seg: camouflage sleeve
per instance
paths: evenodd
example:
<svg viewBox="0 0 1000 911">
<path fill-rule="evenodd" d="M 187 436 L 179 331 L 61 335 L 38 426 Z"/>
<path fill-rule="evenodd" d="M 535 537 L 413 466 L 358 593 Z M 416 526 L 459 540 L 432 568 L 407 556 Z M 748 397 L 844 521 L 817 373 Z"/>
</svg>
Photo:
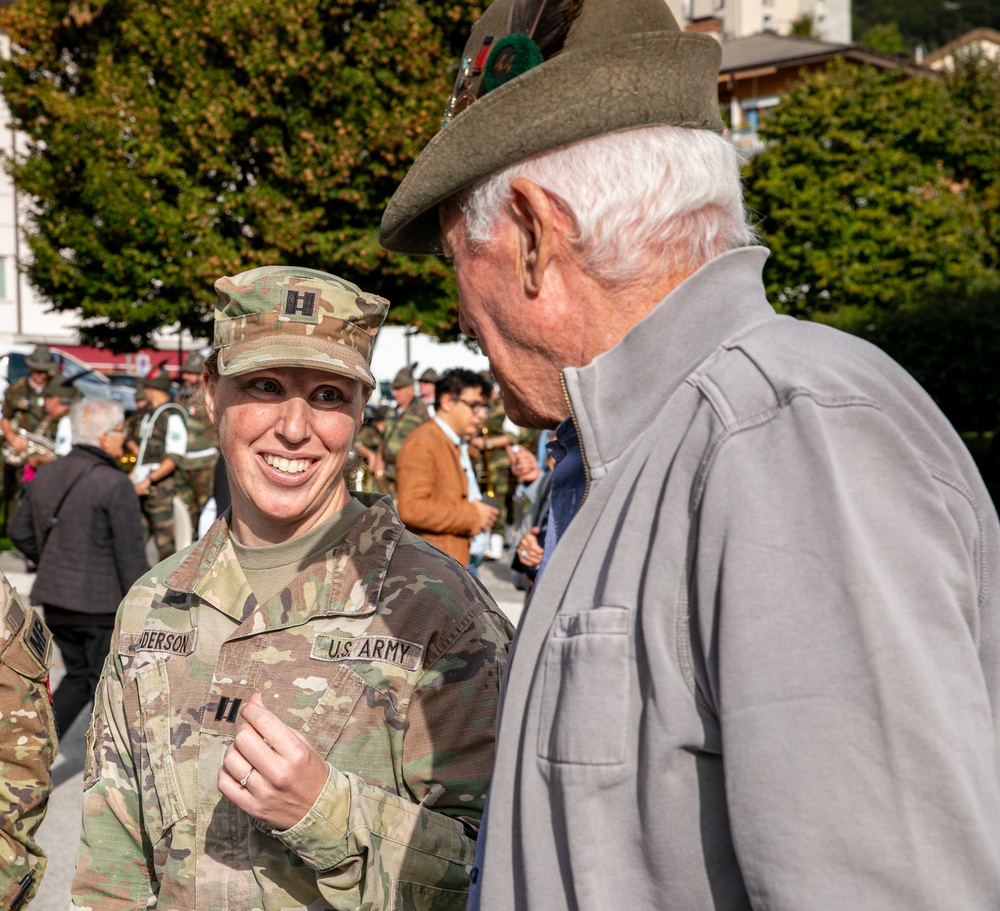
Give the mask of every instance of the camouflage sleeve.
<svg viewBox="0 0 1000 911">
<path fill-rule="evenodd" d="M 333 770 L 321 795 L 304 819 L 291 829 L 275 835 L 318 872 L 318 886 L 333 907 L 371 908 L 464 909 L 475 852 L 475 838 L 493 766 L 495 726 L 500 678 L 512 629 L 501 615 L 487 610 L 476 617 L 441 658 L 424 673 L 414 694 L 404 748 L 404 774 L 410 795 L 397 795 L 369 785 L 355 775 Z"/>
<path fill-rule="evenodd" d="M 0 735 L 0 908 L 4 911 L 24 906 L 34 895 L 45 869 L 45 857 L 35 840 L 35 833 L 44 816 L 51 787 L 50 768 L 56 752 L 56 737 L 47 687 L 48 671 L 51 653 L 51 635 L 35 611 L 25 608 L 5 577 L 0 573 Z"/>
<path fill-rule="evenodd" d="M 154 868 L 152 848 L 144 829 L 136 763 L 131 749 L 120 662 L 117 657 L 119 633 L 116 629 L 95 697 L 95 706 L 88 734 L 84 776 L 84 798 L 81 839 L 72 889 L 72 906 L 95 911 L 124 908 L 135 909 L 153 905 L 157 884 Z"/>
</svg>

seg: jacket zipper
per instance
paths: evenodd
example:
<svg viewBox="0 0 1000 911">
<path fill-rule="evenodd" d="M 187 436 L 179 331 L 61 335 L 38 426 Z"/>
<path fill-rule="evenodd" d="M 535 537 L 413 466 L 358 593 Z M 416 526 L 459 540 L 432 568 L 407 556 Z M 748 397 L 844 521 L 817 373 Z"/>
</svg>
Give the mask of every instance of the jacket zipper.
<svg viewBox="0 0 1000 911">
<path fill-rule="evenodd" d="M 562 391 L 568 407 L 569 413 L 576 433 L 585 475 L 585 486 L 583 495 L 577 507 L 576 512 L 578 513 L 588 496 L 591 484 L 591 479 L 589 465 L 584 447 L 579 423 L 570 399 L 565 379 L 564 373 L 560 370 L 560 380 Z"/>
</svg>

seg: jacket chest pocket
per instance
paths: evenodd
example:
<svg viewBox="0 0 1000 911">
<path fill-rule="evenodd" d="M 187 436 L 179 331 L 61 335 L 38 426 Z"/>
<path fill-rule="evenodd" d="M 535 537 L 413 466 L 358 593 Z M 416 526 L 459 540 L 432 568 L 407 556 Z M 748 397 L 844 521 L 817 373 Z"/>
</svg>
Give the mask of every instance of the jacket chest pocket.
<svg viewBox="0 0 1000 911">
<path fill-rule="evenodd" d="M 136 758 L 141 801 L 148 831 L 154 844 L 178 821 L 188 814 L 183 798 L 179 778 L 179 766 L 185 763 L 185 746 L 183 742 L 175 746 L 171 742 L 171 731 L 173 720 L 169 677 L 164 661 L 152 660 L 136 671 L 135 680 L 138 711 L 141 722 L 139 729 L 134 735 L 133 754 Z M 196 754 L 188 760 L 188 768 L 193 776 L 197 763 Z M 191 746 L 196 751 L 197 737 Z"/>
<path fill-rule="evenodd" d="M 544 672 L 537 747 L 538 758 L 560 764 L 598 766 L 613 766 L 625 763 L 629 717 L 628 704 L 632 671 L 632 611 L 627 607 L 602 606 L 579 614 L 557 616 L 544 652 Z"/>
</svg>

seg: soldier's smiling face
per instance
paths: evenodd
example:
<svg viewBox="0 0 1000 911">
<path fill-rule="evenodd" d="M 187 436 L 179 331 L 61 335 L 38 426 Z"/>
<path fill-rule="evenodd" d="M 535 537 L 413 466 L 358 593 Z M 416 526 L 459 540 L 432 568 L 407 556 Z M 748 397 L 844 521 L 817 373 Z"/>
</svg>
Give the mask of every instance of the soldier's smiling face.
<svg viewBox="0 0 1000 911">
<path fill-rule="evenodd" d="M 219 430 L 221 452 L 225 457 L 233 504 L 233 531 L 240 543 L 254 545 L 280 542 L 314 529 L 341 508 L 349 498 L 341 471 L 361 420 L 364 398 L 360 382 L 312 368 L 278 367 L 232 377 L 219 375 L 206 388 L 206 411 Z"/>
</svg>

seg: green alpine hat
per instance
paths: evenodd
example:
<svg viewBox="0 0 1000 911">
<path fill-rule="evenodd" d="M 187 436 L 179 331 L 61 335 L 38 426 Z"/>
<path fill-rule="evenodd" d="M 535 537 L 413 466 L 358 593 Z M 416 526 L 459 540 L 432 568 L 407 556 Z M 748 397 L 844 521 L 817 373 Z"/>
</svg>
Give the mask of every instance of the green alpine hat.
<svg viewBox="0 0 1000 911">
<path fill-rule="evenodd" d="M 169 392 L 172 386 L 172 379 L 169 373 L 165 370 L 161 368 L 157 368 L 143 379 L 143 391 L 149 388 L 152 388 L 160 391 Z"/>
<path fill-rule="evenodd" d="M 389 305 L 385 298 L 363 292 L 351 282 L 321 271 L 301 267 L 267 266 L 217 280 L 215 287 L 218 296 L 215 313 L 214 347 L 219 351 L 218 368 L 221 376 L 239 375 L 267 367 L 310 367 L 357 379 L 370 389 L 376 385 L 370 366 L 374 342 Z"/>
<path fill-rule="evenodd" d="M 441 252 L 437 205 L 460 190 L 510 164 L 583 139 L 641 126 L 660 124 L 723 131 L 716 86 L 722 47 L 710 35 L 681 32 L 664 0 L 495 0 L 474 26 L 461 60 L 455 89 L 446 112 L 446 125 L 426 146 L 390 200 L 381 222 L 380 243 L 389 250 L 408 253 Z"/>
<path fill-rule="evenodd" d="M 83 397 L 80 392 L 72 383 L 71 379 L 62 377 L 58 375 L 49 381 L 43 390 L 43 397 L 56 397 L 65 403 L 71 403 L 79 400 Z"/>
<path fill-rule="evenodd" d="M 391 388 L 396 389 L 404 388 L 413 386 L 415 382 L 414 370 L 416 369 L 416 362 L 400 369 L 396 374 L 391 383 Z"/>
<path fill-rule="evenodd" d="M 59 373 L 59 366 L 46 345 L 38 345 L 30 354 L 25 357 L 25 362 L 29 370 L 47 371 L 50 375 L 55 375 Z"/>
</svg>

